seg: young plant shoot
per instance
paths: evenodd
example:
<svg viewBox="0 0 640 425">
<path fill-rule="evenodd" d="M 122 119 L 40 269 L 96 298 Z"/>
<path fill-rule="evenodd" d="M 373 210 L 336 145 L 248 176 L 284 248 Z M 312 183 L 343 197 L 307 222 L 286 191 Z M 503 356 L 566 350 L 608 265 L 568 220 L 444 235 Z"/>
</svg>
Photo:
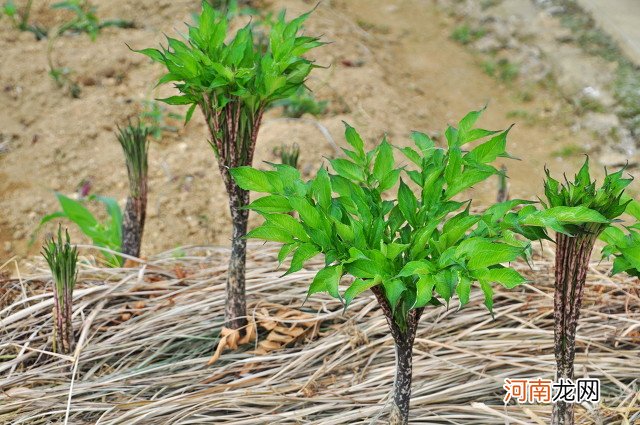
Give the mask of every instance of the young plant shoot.
<svg viewBox="0 0 640 425">
<path fill-rule="evenodd" d="M 612 174 L 607 174 L 601 187 L 597 189 L 595 181 L 591 181 L 588 158 L 573 181 L 560 182 L 552 178 L 546 169 L 545 191 L 546 201 L 545 210 L 532 215 L 525 220 L 527 224 L 537 224 L 552 228 L 557 232 L 556 241 L 554 313 L 554 348 L 557 368 L 556 373 L 556 380 L 574 380 L 574 368 L 576 332 L 590 258 L 596 239 L 609 227 L 607 234 L 612 242 L 626 242 L 620 229 L 610 227 L 613 220 L 623 214 L 629 202 L 623 200 L 624 189 L 633 181 L 622 177 L 624 169 Z M 560 401 L 553 404 L 552 425 L 574 425 L 574 404 Z M 623 256 L 616 259 L 614 271 L 627 270 L 632 267 Z"/>
<path fill-rule="evenodd" d="M 246 233 L 248 217 L 249 192 L 237 185 L 230 175 L 230 168 L 251 165 L 263 113 L 271 103 L 295 93 L 315 66 L 312 62 L 302 57 L 308 51 L 323 44 L 317 38 L 298 35 L 308 13 L 286 23 L 283 12 L 270 29 L 268 46 L 266 50 L 255 45 L 251 24 L 241 29 L 226 44 L 228 17 L 216 10 L 204 1 L 197 25 L 189 27 L 187 43 L 168 37 L 168 48 L 139 50 L 139 52 L 166 66 L 168 73 L 160 79 L 160 83 L 174 82 L 181 95 L 162 100 L 171 105 L 191 105 L 186 115 L 187 122 L 197 107 L 202 111 L 210 132 L 210 140 L 229 198 L 233 224 L 232 249 L 228 273 L 225 317 L 227 328 L 238 329 L 246 325 L 245 283 Z"/>
<path fill-rule="evenodd" d="M 319 254 L 324 255 L 326 267 L 317 273 L 308 291 L 308 296 L 323 291 L 343 301 L 345 310 L 356 296 L 369 289 L 373 292 L 386 318 L 395 344 L 397 364 L 391 423 L 408 424 L 412 373 L 412 349 L 420 317 L 427 306 L 448 305 L 456 294 L 461 307 L 468 303 L 472 284 L 477 283 L 485 294 L 485 306 L 492 311 L 493 281 L 510 289 L 526 281 L 517 271 L 504 265 L 528 253 L 529 243 L 515 237 L 515 232 L 535 240 L 539 231 L 519 227 L 520 216 L 511 209 L 528 202 L 517 200 L 496 204 L 482 214 L 470 213 L 470 201 L 458 201 L 453 199 L 470 187 L 500 173 L 491 163 L 498 157 L 508 157 L 505 148 L 508 131 L 490 131 L 472 127 L 482 111 L 468 113 L 456 128 L 450 127 L 445 131 L 449 149 L 437 148 L 427 135 L 415 132 L 411 135 L 416 148 L 407 147 L 399 149 L 415 167 L 411 169 L 395 166 L 394 149 L 385 139 L 373 150 L 366 152 L 363 141 L 355 129 L 346 125 L 345 138 L 351 149 L 343 149 L 347 157 L 330 160 L 333 173 L 321 168 L 314 179 L 303 183 L 297 170 L 285 165 L 273 164 L 275 171 L 261 171 L 247 166 L 230 170 L 240 188 L 269 194 L 252 202 L 248 207 L 264 217 L 266 222 L 248 233 L 248 237 L 284 243 L 278 257 L 281 263 L 291 253 L 292 259 L 287 274 L 300 270 L 306 261 Z M 340 293 L 339 284 L 344 274 L 355 278 L 346 291 Z M 488 137 L 486 141 L 469 150 L 468 144 Z M 415 195 L 409 184 L 417 186 L 419 194 Z M 406 184 L 401 175 L 407 176 L 413 183 Z M 399 183 L 396 197 L 391 191 Z M 291 211 L 297 212 L 297 217 L 289 215 Z"/>
<path fill-rule="evenodd" d="M 147 200 L 148 180 L 148 150 L 149 144 L 148 140 L 149 130 L 139 123 L 134 125 L 130 122 L 128 126 L 118 129 L 117 138 L 123 150 L 128 174 L 130 193 L 126 205 L 122 227 L 122 253 L 139 258 L 145 221 Z"/>
<path fill-rule="evenodd" d="M 71 245 L 69 235 L 66 230 L 66 241 L 62 238 L 61 226 L 59 226 L 57 238 L 52 237 L 43 248 L 42 254 L 46 260 L 52 273 L 53 279 L 54 306 L 53 311 L 54 334 L 53 341 L 53 351 L 68 354 L 72 352 L 75 344 L 72 323 L 72 310 L 73 292 L 77 276 L 76 267 L 78 254 L 76 247 Z"/>
</svg>

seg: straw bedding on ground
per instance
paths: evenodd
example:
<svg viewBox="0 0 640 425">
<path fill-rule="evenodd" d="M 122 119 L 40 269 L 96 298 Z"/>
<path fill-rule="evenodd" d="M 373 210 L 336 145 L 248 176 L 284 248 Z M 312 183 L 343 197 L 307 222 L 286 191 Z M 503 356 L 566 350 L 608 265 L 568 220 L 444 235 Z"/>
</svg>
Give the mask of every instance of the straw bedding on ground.
<svg viewBox="0 0 640 425">
<path fill-rule="evenodd" d="M 74 298 L 74 326 L 79 347 L 71 357 L 51 354 L 51 277 L 41 262 L 35 264 L 29 276 L 4 281 L 0 299 L 0 423 L 25 424 L 66 423 L 129 424 L 362 424 L 385 423 L 394 370 L 394 348 L 384 319 L 370 293 L 362 294 L 344 314 L 340 302 L 318 294 L 302 305 L 309 282 L 321 264 L 316 262 L 300 272 L 283 278 L 276 261 L 277 246 L 250 244 L 247 277 L 249 314 L 259 325 L 258 341 L 226 353 L 209 367 L 223 319 L 224 289 L 228 251 L 224 248 L 192 247 L 163 253 L 131 268 L 107 269 L 83 262 Z M 464 311 L 457 312 L 457 305 L 426 311 L 416 340 L 411 424 L 548 424 L 550 406 L 502 404 L 504 378 L 553 378 L 552 254 L 547 248 L 530 269 L 525 263 L 519 266 L 534 282 L 512 291 L 496 290 L 495 320 L 488 314 L 477 291 Z M 635 279 L 608 277 L 609 263 L 592 263 L 578 335 L 577 376 L 601 379 L 603 400 L 599 406 L 578 409 L 578 423 L 629 424 L 640 421 L 640 289 Z M 268 333 L 275 325 L 281 334 Z"/>
</svg>

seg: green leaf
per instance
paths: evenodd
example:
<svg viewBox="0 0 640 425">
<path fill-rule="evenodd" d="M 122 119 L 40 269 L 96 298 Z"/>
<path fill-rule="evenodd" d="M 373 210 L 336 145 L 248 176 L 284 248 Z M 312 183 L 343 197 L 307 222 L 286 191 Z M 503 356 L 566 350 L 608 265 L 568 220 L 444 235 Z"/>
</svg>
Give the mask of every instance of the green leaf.
<svg viewBox="0 0 640 425">
<path fill-rule="evenodd" d="M 127 46 L 131 50 L 137 53 L 143 54 L 151 59 L 156 62 L 163 63 L 165 62 L 165 58 L 164 56 L 159 50 L 151 48 L 148 48 L 140 50 L 136 50 L 132 49 L 127 45 Z"/>
<path fill-rule="evenodd" d="M 428 135 L 420 132 L 412 131 L 411 138 L 414 142 L 417 147 L 421 150 L 423 154 L 427 151 L 433 149 L 435 146 L 435 144 Z"/>
<path fill-rule="evenodd" d="M 420 260 L 418 261 L 411 261 L 405 264 L 398 274 L 397 277 L 406 277 L 416 275 L 420 276 L 429 275 L 436 271 L 435 265 L 430 262 L 426 260 Z"/>
<path fill-rule="evenodd" d="M 190 105 L 194 103 L 194 99 L 193 101 L 190 97 L 184 96 L 171 96 L 171 97 L 160 99 L 156 99 L 157 101 L 166 103 L 170 105 Z"/>
<path fill-rule="evenodd" d="M 362 139 L 358 133 L 355 129 L 345 122 L 345 138 L 348 144 L 352 146 L 357 154 L 358 154 L 360 158 L 364 159 L 364 143 Z"/>
<path fill-rule="evenodd" d="M 327 172 L 323 167 L 318 172 L 315 179 L 313 181 L 311 186 L 313 191 L 316 195 L 318 204 L 327 211 L 331 207 L 332 193 L 331 184 L 329 176 Z"/>
<path fill-rule="evenodd" d="M 462 307 L 468 303 L 470 298 L 471 282 L 468 278 L 464 276 L 460 276 L 458 284 L 456 287 L 456 292 L 460 301 L 460 307 Z"/>
<path fill-rule="evenodd" d="M 278 242 L 285 243 L 293 243 L 294 240 L 290 232 L 284 230 L 278 226 L 272 225 L 266 223 L 255 228 L 247 233 L 245 237 L 250 238 L 262 239 L 262 240 Z"/>
<path fill-rule="evenodd" d="M 328 292 L 332 297 L 340 299 L 340 295 L 338 289 L 341 277 L 342 277 L 342 268 L 341 264 L 336 266 L 329 266 L 322 269 L 317 273 L 308 291 L 307 297 L 319 292 Z"/>
<path fill-rule="evenodd" d="M 515 270 L 510 268 L 493 268 L 491 269 L 478 269 L 473 272 L 474 276 L 479 280 L 490 282 L 495 282 L 499 283 L 508 289 L 512 289 L 517 286 L 527 282 L 527 280 Z"/>
<path fill-rule="evenodd" d="M 402 295 L 406 289 L 404 285 L 401 280 L 397 279 L 383 281 L 383 284 L 385 296 L 394 312 Z"/>
<path fill-rule="evenodd" d="M 465 159 L 481 163 L 488 163 L 493 161 L 499 157 L 503 157 L 508 156 L 506 152 L 506 139 L 511 127 L 486 142 L 479 145 L 470 151 L 465 157 Z"/>
<path fill-rule="evenodd" d="M 563 231 L 563 227 L 558 227 L 557 224 L 574 224 L 597 223 L 610 223 L 610 221 L 598 212 L 581 205 L 576 207 L 560 206 L 554 207 L 539 211 L 533 212 L 522 219 L 522 224 L 528 226 L 550 227 L 558 231 Z"/>
<path fill-rule="evenodd" d="M 375 278 L 371 279 L 366 279 L 356 278 L 353 282 L 345 292 L 344 297 L 345 310 L 350 305 L 352 301 L 356 296 L 369 289 L 380 284 L 381 280 L 380 276 L 376 276 Z"/>
<path fill-rule="evenodd" d="M 398 193 L 398 206 L 400 210 L 405 218 L 409 223 L 415 223 L 416 216 L 416 212 L 418 205 L 417 199 L 411 190 L 401 179 L 399 188 Z"/>
<path fill-rule="evenodd" d="M 470 112 L 458 123 L 459 140 L 458 144 L 462 145 L 467 142 L 466 137 L 468 133 L 473 127 L 478 119 L 486 108 L 486 106 L 479 110 Z"/>
<path fill-rule="evenodd" d="M 263 171 L 258 170 L 249 166 L 238 167 L 230 169 L 230 172 L 236 183 L 240 187 L 245 190 L 260 192 L 272 193 L 273 187 L 269 179 L 268 174 Z"/>
<path fill-rule="evenodd" d="M 294 210 L 298 213 L 302 221 L 308 226 L 312 228 L 322 228 L 322 219 L 320 213 L 316 209 L 307 199 L 299 197 L 289 197 L 289 202 Z"/>
<path fill-rule="evenodd" d="M 489 282 L 484 281 L 480 281 L 480 285 L 485 297 L 485 305 L 492 315 L 493 317 L 493 290 Z"/>
<path fill-rule="evenodd" d="M 304 242 L 308 242 L 310 239 L 301 223 L 297 220 L 291 216 L 287 214 L 266 214 L 264 216 L 268 223 L 276 226 L 289 233 L 293 236 L 299 239 Z"/>
<path fill-rule="evenodd" d="M 393 152 L 390 144 L 384 139 L 382 143 L 380 144 L 378 149 L 378 153 L 375 160 L 373 171 L 374 176 L 378 181 L 382 181 L 392 170 L 394 165 L 394 161 Z"/>
<path fill-rule="evenodd" d="M 416 284 L 416 300 L 414 308 L 418 308 L 426 306 L 432 299 L 433 295 L 433 290 L 436 284 L 435 278 L 431 275 L 426 275 L 420 277 Z"/>
<path fill-rule="evenodd" d="M 278 195 L 267 195 L 254 200 L 251 204 L 247 206 L 247 209 L 253 210 L 262 214 L 267 213 L 284 213 L 292 211 L 292 208 L 290 204 L 288 199 L 284 196 Z"/>
<path fill-rule="evenodd" d="M 304 263 L 317 255 L 321 252 L 316 245 L 312 243 L 303 243 L 294 253 L 292 258 L 290 267 L 285 274 L 286 275 L 296 272 L 302 269 Z"/>
<path fill-rule="evenodd" d="M 293 250 L 299 246 L 299 244 L 295 243 L 293 243 L 283 244 L 278 254 L 278 258 L 279 266 L 281 265 L 291 252 Z"/>
<path fill-rule="evenodd" d="M 184 123 L 185 125 L 189 123 L 197 106 L 197 103 L 193 103 L 188 110 L 185 116 L 185 121 Z"/>
<path fill-rule="evenodd" d="M 352 181 L 363 182 L 365 179 L 365 175 L 363 169 L 354 163 L 346 159 L 338 158 L 339 159 L 329 160 L 334 170 L 341 176 Z"/>
<path fill-rule="evenodd" d="M 438 294 L 448 303 L 452 296 L 454 292 L 458 282 L 458 274 L 450 270 L 445 270 L 435 275 L 435 289 Z"/>
<path fill-rule="evenodd" d="M 522 248 L 492 241 L 484 238 L 476 237 L 465 239 L 457 248 L 456 255 L 458 257 L 466 256 L 469 260 L 467 264 L 470 270 L 475 270 L 499 264 L 513 261 L 524 253 L 524 249 Z"/>
</svg>

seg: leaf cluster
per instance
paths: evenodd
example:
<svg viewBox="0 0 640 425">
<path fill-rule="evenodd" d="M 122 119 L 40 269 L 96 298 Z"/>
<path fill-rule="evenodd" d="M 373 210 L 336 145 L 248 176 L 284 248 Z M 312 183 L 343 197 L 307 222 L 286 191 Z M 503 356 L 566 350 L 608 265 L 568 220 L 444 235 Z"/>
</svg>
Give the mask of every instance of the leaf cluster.
<svg viewBox="0 0 640 425">
<path fill-rule="evenodd" d="M 118 204 L 115 199 L 92 195 L 89 199 L 98 201 L 105 205 L 109 218 L 106 222 L 102 223 L 84 206 L 82 202 L 74 200 L 59 193 L 55 193 L 62 210 L 45 216 L 41 219 L 39 227 L 50 221 L 59 218 L 65 218 L 75 223 L 82 232 L 84 234 L 91 239 L 94 245 L 107 248 L 116 251 L 120 251 L 122 243 L 122 213 Z M 113 254 L 104 252 L 103 254 L 108 264 L 112 266 L 120 266 L 123 262 L 123 258 Z"/>
<path fill-rule="evenodd" d="M 76 281 L 77 274 L 76 267 L 78 255 L 77 248 L 71 245 L 68 231 L 65 231 L 66 235 L 66 239 L 62 238 L 61 225 L 58 229 L 57 240 L 54 236 L 48 241 L 43 248 L 42 254 L 46 260 L 52 273 L 59 305 L 63 305 L 65 295 L 73 291 Z"/>
<path fill-rule="evenodd" d="M 95 40 L 101 29 L 108 27 L 131 28 L 134 26 L 133 22 L 120 19 L 107 20 L 101 21 L 97 15 L 97 9 L 89 0 L 67 0 L 55 3 L 51 7 L 52 9 L 65 10 L 72 12 L 75 16 L 70 20 L 61 25 L 57 32 L 58 34 L 62 34 L 67 31 L 83 32 L 88 34 L 91 40 Z"/>
<path fill-rule="evenodd" d="M 149 144 L 148 137 L 150 130 L 139 122 L 134 125 L 130 120 L 128 125 L 123 128 L 119 127 L 116 136 L 123 150 L 128 173 L 131 194 L 135 197 L 140 196 L 140 192 L 146 184 L 148 168 L 148 150 Z"/>
<path fill-rule="evenodd" d="M 601 186 L 597 188 L 595 180 L 591 180 L 588 157 L 572 182 L 565 178 L 564 184 L 551 177 L 549 170 L 545 168 L 546 178 L 544 184 L 546 202 L 542 202 L 545 209 L 530 218 L 528 224 L 537 224 L 552 228 L 555 231 L 572 235 L 583 233 L 587 231 L 598 233 L 606 228 L 615 219 L 624 213 L 630 201 L 624 197 L 625 188 L 632 182 L 632 178 L 623 178 L 624 168 L 614 173 L 607 173 Z"/>
<path fill-rule="evenodd" d="M 640 221 L 640 203 L 626 196 L 622 197 L 627 204 L 626 213 L 633 218 L 635 222 L 629 226 L 626 226 L 627 234 L 621 228 L 611 226 L 604 230 L 600 238 L 607 244 L 602 250 L 602 258 L 614 257 L 612 274 L 624 272 L 633 276 L 640 277 Z"/>
<path fill-rule="evenodd" d="M 373 150 L 365 151 L 363 140 L 353 127 L 346 125 L 345 138 L 351 149 L 342 149 L 347 157 L 329 160 L 333 173 L 321 168 L 314 179 L 303 183 L 298 171 L 285 165 L 273 164 L 274 170 L 262 171 L 249 167 L 241 167 L 230 170 L 238 185 L 244 189 L 268 194 L 247 206 L 265 218 L 265 223 L 251 231 L 246 236 L 283 243 L 278 261 L 293 256 L 287 274 L 300 270 L 306 261 L 321 253 L 325 258 L 326 267 L 319 271 L 307 293 L 325 292 L 344 301 L 345 309 L 358 294 L 380 284 L 399 327 L 404 328 L 409 310 L 449 302 L 456 294 L 462 306 L 468 303 L 472 284 L 478 282 L 485 295 L 485 305 L 492 310 L 493 281 L 510 288 L 527 281 L 517 271 L 504 265 L 526 254 L 529 244 L 516 236 L 520 233 L 535 239 L 537 233 L 519 225 L 522 217 L 513 209 L 529 202 L 518 200 L 496 204 L 482 214 L 472 214 L 469 203 L 454 200 L 455 196 L 474 185 L 501 172 L 489 163 L 500 157 L 509 157 L 505 150 L 508 131 L 491 131 L 473 127 L 481 111 L 470 112 L 456 127 L 450 126 L 445 132 L 449 148 L 438 148 L 426 134 L 415 132 L 411 135 L 415 146 L 398 149 L 414 168 L 396 166 L 393 146 L 385 139 Z M 354 276 L 354 280 L 345 292 L 340 293 L 339 284 L 343 275 Z M 467 150 L 467 143 L 486 140 Z M 418 197 L 409 186 L 418 186 Z M 392 189 L 399 188 L 394 199 Z M 288 214 L 297 211 L 297 219 Z M 412 181 L 405 183 L 403 176 Z"/>
<path fill-rule="evenodd" d="M 317 38 L 298 35 L 309 12 L 287 22 L 282 12 L 270 29 L 268 45 L 265 52 L 255 44 L 251 23 L 239 30 L 229 42 L 225 41 L 228 37 L 227 30 L 229 23 L 227 15 L 216 10 L 204 1 L 197 25 L 190 27 L 185 42 L 167 36 L 168 46 L 157 49 L 150 48 L 137 51 L 166 66 L 168 72 L 159 80 L 159 84 L 173 82 L 182 95 L 161 99 L 171 105 L 192 105 L 185 120 L 190 119 L 197 104 L 205 104 L 219 111 L 233 100 L 240 100 L 244 106 L 255 112 L 275 100 L 288 97 L 300 87 L 315 65 L 303 57 L 306 52 L 323 44 Z"/>
<path fill-rule="evenodd" d="M 272 104 L 272 107 L 277 107 L 281 106 L 283 109 L 283 113 L 286 117 L 295 118 L 300 118 L 305 114 L 309 114 L 315 116 L 322 115 L 326 111 L 328 103 L 327 101 L 318 101 L 310 90 L 303 86 L 300 86 L 297 91 L 287 98 L 276 101 Z"/>
</svg>

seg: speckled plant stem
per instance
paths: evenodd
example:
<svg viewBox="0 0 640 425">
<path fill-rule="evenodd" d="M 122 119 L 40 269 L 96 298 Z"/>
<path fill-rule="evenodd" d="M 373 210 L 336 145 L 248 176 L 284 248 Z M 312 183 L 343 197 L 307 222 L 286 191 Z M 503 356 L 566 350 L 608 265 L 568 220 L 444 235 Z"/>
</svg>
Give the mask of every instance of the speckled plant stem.
<svg viewBox="0 0 640 425">
<path fill-rule="evenodd" d="M 423 312 L 423 308 L 416 309 L 409 312 L 406 319 L 407 323 L 407 329 L 403 331 L 395 322 L 393 318 L 393 313 L 380 285 L 372 288 L 372 291 L 375 295 L 388 323 L 395 344 L 396 356 L 396 373 L 394 387 L 394 393 L 392 409 L 390 417 L 390 424 L 397 425 L 405 425 L 409 423 L 409 414 L 411 393 L 412 375 L 412 351 L 416 333 L 420 318 Z"/>
<path fill-rule="evenodd" d="M 575 340 L 584 287 L 590 258 L 596 240 L 601 230 L 598 226 L 589 226 L 586 233 L 574 237 L 558 234 L 557 238 L 555 273 L 554 318 L 554 347 L 556 362 L 556 379 L 574 379 Z M 574 404 L 559 401 L 553 405 L 552 420 L 552 425 L 574 425 Z"/>
</svg>

